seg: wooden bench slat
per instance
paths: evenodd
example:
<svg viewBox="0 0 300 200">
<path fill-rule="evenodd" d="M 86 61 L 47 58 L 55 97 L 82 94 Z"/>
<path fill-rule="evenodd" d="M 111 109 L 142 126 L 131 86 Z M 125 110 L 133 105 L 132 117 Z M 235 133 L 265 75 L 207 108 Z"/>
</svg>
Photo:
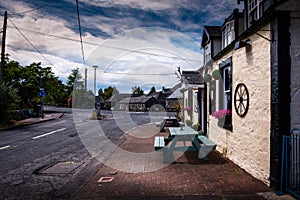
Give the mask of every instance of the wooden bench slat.
<svg viewBox="0 0 300 200">
<path fill-rule="evenodd" d="M 161 149 L 161 148 L 165 147 L 165 143 L 164 138 L 163 136 L 156 136 L 154 142 L 154 146 L 155 150 Z"/>
<path fill-rule="evenodd" d="M 216 144 L 212 141 L 206 137 L 201 135 L 199 135 L 198 138 L 205 146 L 216 146 Z"/>
</svg>

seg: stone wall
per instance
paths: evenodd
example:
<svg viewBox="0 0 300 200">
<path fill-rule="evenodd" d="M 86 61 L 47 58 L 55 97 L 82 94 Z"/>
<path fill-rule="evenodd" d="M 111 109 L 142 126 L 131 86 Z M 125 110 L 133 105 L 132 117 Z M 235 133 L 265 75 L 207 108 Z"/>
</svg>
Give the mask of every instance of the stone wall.
<svg viewBox="0 0 300 200">
<path fill-rule="evenodd" d="M 234 104 L 232 104 L 232 118 L 233 130 L 232 132 L 222 128 L 218 127 L 216 119 L 211 116 L 208 117 L 209 125 L 208 136 L 218 145 L 217 150 L 224 153 L 230 159 L 255 177 L 269 184 L 270 164 L 270 109 L 271 100 L 270 87 L 271 80 L 270 63 L 270 42 L 267 40 L 257 35 L 253 35 L 249 38 L 252 43 L 251 47 L 244 47 L 234 51 L 234 50 L 227 55 L 223 56 L 218 62 L 214 63 L 213 69 L 218 69 L 219 63 L 232 56 L 232 98 L 234 98 L 234 92 L 238 83 L 244 83 L 247 87 L 249 92 L 250 100 L 249 110 L 246 116 L 242 118 L 237 115 L 234 108 Z M 267 38 L 270 38 L 270 31 L 263 31 L 259 33 Z M 260 29 L 262 30 L 270 30 L 270 26 L 268 25 Z M 217 99 L 218 97 L 218 89 L 217 90 Z"/>
</svg>

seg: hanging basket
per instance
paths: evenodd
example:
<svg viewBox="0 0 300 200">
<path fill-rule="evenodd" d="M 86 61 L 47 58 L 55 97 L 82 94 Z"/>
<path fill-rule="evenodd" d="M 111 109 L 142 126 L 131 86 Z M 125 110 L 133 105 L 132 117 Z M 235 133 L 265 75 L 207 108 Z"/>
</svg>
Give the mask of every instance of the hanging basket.
<svg viewBox="0 0 300 200">
<path fill-rule="evenodd" d="M 212 73 L 212 77 L 216 80 L 220 80 L 222 77 L 222 72 L 219 70 L 214 70 Z"/>
<path fill-rule="evenodd" d="M 208 83 L 212 80 L 212 76 L 209 74 L 205 74 L 203 78 L 206 83 Z"/>
</svg>

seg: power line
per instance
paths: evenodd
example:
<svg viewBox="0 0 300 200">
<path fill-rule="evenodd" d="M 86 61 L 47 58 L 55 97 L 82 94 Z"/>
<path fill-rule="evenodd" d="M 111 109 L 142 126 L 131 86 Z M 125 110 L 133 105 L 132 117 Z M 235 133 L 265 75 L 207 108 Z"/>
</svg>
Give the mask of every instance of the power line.
<svg viewBox="0 0 300 200">
<path fill-rule="evenodd" d="M 38 53 L 50 64 L 54 67 L 55 67 L 59 72 L 64 73 L 58 69 L 58 68 L 54 66 L 54 64 L 45 57 L 32 43 L 21 31 L 14 23 L 9 17 L 8 19 L 13 25 L 16 30 L 18 30 L 18 31 L 30 45 L 34 50 Z"/>
<path fill-rule="evenodd" d="M 148 55 L 159 57 L 163 57 L 168 58 L 179 60 L 188 61 L 192 62 L 201 63 L 201 61 L 192 59 L 184 58 L 180 57 L 161 55 L 163 54 L 151 53 L 147 52 L 138 50 L 133 50 L 120 47 L 111 46 L 92 42 L 82 41 L 82 43 L 107 48 L 119 50 L 126 51 L 130 53 L 136 53 Z M 50 37 L 59 38 L 59 39 L 71 41 L 76 42 L 81 42 L 81 41 L 77 39 L 69 38 L 61 36 L 50 34 L 42 32 L 31 30 L 23 28 L 19 28 L 19 29 L 30 32 L 32 33 Z M 13 28 L 15 27 L 12 27 L 8 26 L 8 27 Z"/>
<path fill-rule="evenodd" d="M 57 2 L 57 0 L 53 0 L 53 1 L 41 6 L 37 7 L 33 9 L 21 12 L 16 13 L 8 14 L 9 16 L 16 15 L 24 14 L 38 10 L 49 6 L 52 4 L 55 4 L 53 3 Z"/>
<path fill-rule="evenodd" d="M 115 72 L 111 72 L 103 71 L 103 73 L 108 74 L 123 75 L 134 75 L 132 76 L 141 75 L 149 76 L 147 75 L 151 76 L 155 76 L 158 75 L 156 76 L 169 75 L 174 75 L 174 73 L 168 73 L 156 74 L 158 73 L 154 74 L 140 74 L 136 73 L 136 74 L 125 73 Z"/>
<path fill-rule="evenodd" d="M 84 49 L 83 46 L 82 33 L 80 20 L 80 16 L 79 9 L 78 0 L 76 0 L 77 15 L 78 25 L 80 37 L 81 50 L 83 62 L 84 65 L 85 63 Z"/>
</svg>

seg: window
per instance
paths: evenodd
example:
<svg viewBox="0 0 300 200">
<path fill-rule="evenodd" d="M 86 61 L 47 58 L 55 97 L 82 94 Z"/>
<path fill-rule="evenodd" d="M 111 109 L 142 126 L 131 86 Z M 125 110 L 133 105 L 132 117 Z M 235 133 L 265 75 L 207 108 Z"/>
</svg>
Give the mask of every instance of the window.
<svg viewBox="0 0 300 200">
<path fill-rule="evenodd" d="M 254 22 L 258 20 L 263 14 L 264 10 L 264 0 L 249 0 L 248 4 L 248 8 L 249 12 L 248 10 L 249 25 L 250 25 Z"/>
<path fill-rule="evenodd" d="M 205 64 L 209 61 L 211 60 L 211 47 L 209 42 L 205 47 L 204 63 Z"/>
<path fill-rule="evenodd" d="M 232 67 L 231 58 L 228 59 L 220 64 L 220 69 L 222 73 L 222 80 L 219 81 L 220 85 L 219 106 L 219 110 L 230 110 L 230 113 L 232 113 Z M 225 122 L 223 126 L 223 128 L 227 129 L 232 131 L 232 116 L 231 114 L 228 116 L 226 116 Z"/>
<path fill-rule="evenodd" d="M 231 110 L 231 66 L 227 66 L 222 69 L 223 81 L 223 95 L 224 93 L 223 100 L 223 109 L 226 110 Z"/>
<path fill-rule="evenodd" d="M 209 87 L 209 114 L 212 115 L 216 110 L 216 98 L 215 100 L 216 96 L 216 82 L 217 81 L 213 80 L 208 84 L 210 84 Z"/>
<path fill-rule="evenodd" d="M 223 33 L 222 32 L 223 38 L 222 36 L 223 42 L 223 48 L 224 48 L 230 44 L 235 38 L 234 27 L 234 20 L 231 21 L 226 23 L 225 26 Z"/>
<path fill-rule="evenodd" d="M 193 100 L 194 104 L 194 112 L 196 112 L 197 114 L 198 110 L 198 92 L 195 92 L 194 95 L 194 102 Z"/>
</svg>

